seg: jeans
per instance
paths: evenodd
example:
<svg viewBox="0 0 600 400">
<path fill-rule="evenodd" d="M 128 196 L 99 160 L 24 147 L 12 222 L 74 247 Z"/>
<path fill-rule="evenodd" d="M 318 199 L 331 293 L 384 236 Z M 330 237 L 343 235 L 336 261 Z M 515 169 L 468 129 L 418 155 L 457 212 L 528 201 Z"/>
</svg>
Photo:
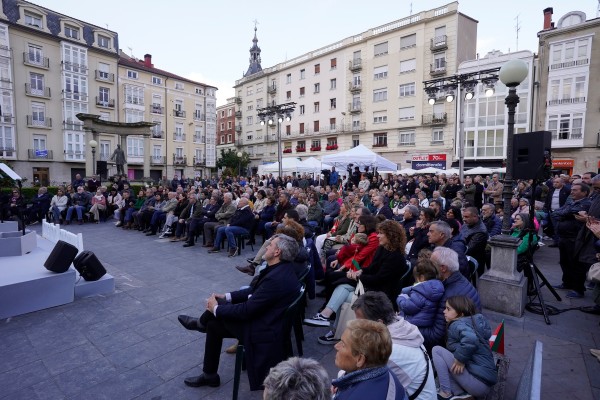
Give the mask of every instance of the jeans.
<svg viewBox="0 0 600 400">
<path fill-rule="evenodd" d="M 332 295 L 327 304 L 327 308 L 331 309 L 338 315 L 341 307 L 344 302 L 350 302 L 355 289 L 354 287 L 348 284 L 341 284 L 335 288 Z"/>
<path fill-rule="evenodd" d="M 86 207 L 77 205 L 75 206 L 70 206 L 67 211 L 66 218 L 67 221 L 70 221 L 72 217 L 73 210 L 75 210 L 76 211 L 78 220 L 81 221 L 83 212 L 85 208 Z"/>
<path fill-rule="evenodd" d="M 52 209 L 53 218 L 56 222 L 57 221 L 61 219 L 61 211 L 63 211 L 56 206 L 53 206 Z"/>
<path fill-rule="evenodd" d="M 166 214 L 164 211 L 160 210 L 155 210 L 152 215 L 150 222 L 150 224 L 156 231 L 157 224 L 161 221 L 162 217 Z"/>
<path fill-rule="evenodd" d="M 466 366 L 462 374 L 455 374 L 450 371 L 451 366 L 453 365 L 454 359 L 453 353 L 446 349 L 440 346 L 434 346 L 432 352 L 432 357 L 433 363 L 438 374 L 438 378 L 440 386 L 440 390 L 457 395 L 461 394 L 466 391 L 469 394 L 476 397 L 485 397 L 491 388 L 476 378 L 467 371 Z"/>
</svg>

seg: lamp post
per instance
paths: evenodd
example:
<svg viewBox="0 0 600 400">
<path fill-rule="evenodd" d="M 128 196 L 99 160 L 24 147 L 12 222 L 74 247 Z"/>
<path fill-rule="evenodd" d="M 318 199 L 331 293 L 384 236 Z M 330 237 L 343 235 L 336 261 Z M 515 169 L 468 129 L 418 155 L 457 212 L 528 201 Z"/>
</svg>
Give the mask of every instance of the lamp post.
<svg viewBox="0 0 600 400">
<path fill-rule="evenodd" d="M 270 125 L 274 124 L 274 118 L 277 118 L 277 151 L 279 168 L 278 169 L 279 177 L 282 177 L 282 156 L 281 133 L 281 123 L 285 120 L 289 122 L 291 119 L 291 113 L 295 110 L 296 102 L 288 102 L 290 103 L 278 104 L 274 104 L 257 110 L 260 123 L 263 127 L 267 123 Z"/>
<path fill-rule="evenodd" d="M 502 232 L 503 235 L 510 235 L 511 205 L 514 166 L 512 162 L 513 150 L 515 115 L 516 108 L 519 101 L 519 97 L 516 92 L 516 87 L 527 78 L 528 70 L 527 64 L 524 61 L 515 59 L 507 62 L 500 68 L 499 77 L 502 83 L 506 85 L 509 89 L 505 102 L 508 109 L 507 138 L 506 171 L 502 196 L 504 201 Z"/>
<path fill-rule="evenodd" d="M 238 177 L 241 177 L 241 163 L 243 155 L 244 154 L 240 151 L 237 152 L 238 162 Z"/>
<path fill-rule="evenodd" d="M 88 141 L 91 148 L 92 156 L 92 169 L 93 175 L 96 175 L 96 162 L 95 158 L 96 148 L 98 144 L 97 141 L 93 140 Z"/>
</svg>

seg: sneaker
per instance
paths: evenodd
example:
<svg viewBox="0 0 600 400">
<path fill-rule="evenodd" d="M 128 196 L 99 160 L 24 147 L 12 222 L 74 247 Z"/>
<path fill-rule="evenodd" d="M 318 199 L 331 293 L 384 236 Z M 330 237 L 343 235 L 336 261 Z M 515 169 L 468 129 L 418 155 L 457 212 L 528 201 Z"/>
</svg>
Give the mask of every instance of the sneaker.
<svg viewBox="0 0 600 400">
<path fill-rule="evenodd" d="M 324 317 L 321 313 L 317 313 L 314 317 L 310 318 L 304 319 L 304 324 L 311 326 L 321 326 L 326 327 L 330 326 L 331 319 L 329 318 Z"/>
<path fill-rule="evenodd" d="M 584 297 L 584 294 L 582 293 L 576 292 L 578 291 L 570 290 L 566 295 L 567 298 L 576 299 L 580 299 Z"/>
<path fill-rule="evenodd" d="M 468 400 L 473 400 L 474 398 L 474 397 L 467 393 L 462 393 L 464 394 L 455 395 L 450 397 L 450 400 L 457 400 L 461 399 Z"/>
<path fill-rule="evenodd" d="M 329 331 L 326 335 L 318 337 L 318 341 L 319 343 L 325 345 L 334 345 L 340 341 L 340 340 L 335 338 L 335 333 L 334 335 L 333 331 Z"/>
<path fill-rule="evenodd" d="M 566 290 L 570 289 L 563 284 L 565 283 L 561 283 L 561 284 L 551 286 L 553 287 L 553 288 L 562 290 Z"/>
</svg>

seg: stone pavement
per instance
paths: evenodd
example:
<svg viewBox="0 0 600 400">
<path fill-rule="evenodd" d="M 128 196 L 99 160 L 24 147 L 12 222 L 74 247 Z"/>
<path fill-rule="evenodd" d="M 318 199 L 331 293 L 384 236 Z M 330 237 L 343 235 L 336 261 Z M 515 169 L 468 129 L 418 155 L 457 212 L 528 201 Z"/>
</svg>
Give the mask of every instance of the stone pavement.
<svg viewBox="0 0 600 400">
<path fill-rule="evenodd" d="M 177 323 L 177 315 L 183 313 L 199 315 L 206 299 L 212 292 L 222 293 L 249 283 L 249 277 L 235 270 L 234 265 L 241 265 L 252 253 L 249 247 L 244 250 L 241 257 L 229 258 L 224 253 L 208 255 L 202 247 L 182 248 L 182 244 L 145 236 L 138 231 L 122 231 L 109 222 L 66 227 L 71 231 L 83 233 L 85 248 L 95 252 L 115 278 L 116 290 L 114 294 L 87 298 L 62 306 L 0 321 L 0 399 L 224 399 L 232 397 L 234 355 L 222 354 L 219 372 L 223 384 L 218 388 L 188 388 L 183 383 L 184 377 L 201 373 L 204 334 L 186 331 Z M 544 342 L 542 399 L 600 399 L 600 364 L 589 352 L 589 348 L 600 348 L 600 317 L 585 314 L 578 311 L 570 311 L 551 317 L 552 325 L 546 325 L 541 316 L 527 312 L 523 318 L 513 318 L 485 311 L 493 326 L 504 318 L 506 325 L 506 352 L 511 360 L 505 399 L 513 398 L 519 378 L 534 341 L 538 339 Z M 323 328 L 305 327 L 304 355 L 319 360 L 333 377 L 337 372 L 334 362 L 335 354 L 333 347 L 318 344 L 315 338 L 325 333 Z M 558 250 L 544 247 L 536 255 L 536 261 L 551 282 L 559 282 Z M 551 301 L 549 292 L 544 291 L 547 302 L 560 308 L 590 304 L 590 299 Z M 241 380 L 240 399 L 262 399 L 262 392 L 250 392 L 245 371 Z M 321 301 L 310 301 L 308 315 L 317 310 Z M 223 349 L 234 341 L 227 340 Z"/>
</svg>

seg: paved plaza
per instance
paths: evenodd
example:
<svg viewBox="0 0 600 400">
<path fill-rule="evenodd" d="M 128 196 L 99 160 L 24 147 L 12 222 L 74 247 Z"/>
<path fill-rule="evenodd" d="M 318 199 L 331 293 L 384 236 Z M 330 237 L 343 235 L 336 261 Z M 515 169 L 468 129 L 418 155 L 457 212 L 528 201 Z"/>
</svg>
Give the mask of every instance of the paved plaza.
<svg viewBox="0 0 600 400">
<path fill-rule="evenodd" d="M 208 295 L 214 292 L 223 293 L 249 283 L 250 277 L 235 270 L 234 265 L 243 265 L 252 252 L 248 246 L 239 257 L 228 258 L 225 252 L 209 255 L 203 247 L 182 248 L 182 244 L 145 236 L 138 231 L 123 231 L 109 222 L 66 227 L 71 231 L 83 233 L 85 249 L 95 252 L 115 278 L 116 290 L 110 295 L 87 298 L 62 306 L 0 321 L 0 399 L 228 399 L 232 395 L 234 355 L 222 354 L 219 372 L 222 384 L 219 388 L 187 388 L 183 382 L 183 378 L 201 373 L 205 334 L 183 330 L 177 320 L 177 314 L 200 315 Z M 516 387 L 535 339 L 544 342 L 542 399 L 600 399 L 600 362 L 590 354 L 589 348 L 600 348 L 600 317 L 573 310 L 551 317 L 552 325 L 546 325 L 542 316 L 527 312 L 523 318 L 512 318 L 485 311 L 493 326 L 503 319 L 506 323 L 506 354 L 511 359 L 505 399 L 514 399 Z M 332 346 L 318 345 L 316 338 L 324 333 L 324 328 L 305 327 L 304 355 L 319 360 L 333 377 L 337 372 L 334 362 L 335 352 Z M 557 249 L 543 247 L 536 255 L 536 262 L 552 283 L 560 281 Z M 546 302 L 561 309 L 591 304 L 591 299 L 554 301 L 545 289 Z M 239 399 L 261 399 L 263 392 L 250 392 L 247 377 L 243 371 Z M 309 314 L 315 311 L 321 303 L 320 299 L 309 302 Z M 234 341 L 225 341 L 223 350 Z"/>
</svg>

